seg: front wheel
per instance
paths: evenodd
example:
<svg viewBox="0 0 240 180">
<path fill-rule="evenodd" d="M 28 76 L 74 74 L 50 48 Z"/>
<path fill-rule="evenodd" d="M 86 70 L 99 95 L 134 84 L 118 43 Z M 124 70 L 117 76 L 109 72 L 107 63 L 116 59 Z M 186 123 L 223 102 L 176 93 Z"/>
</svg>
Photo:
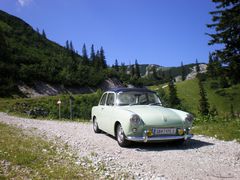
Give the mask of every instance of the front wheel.
<svg viewBox="0 0 240 180">
<path fill-rule="evenodd" d="M 93 120 L 93 129 L 95 133 L 100 133 L 101 131 L 98 126 L 97 119 L 95 117 Z"/>
<path fill-rule="evenodd" d="M 127 140 L 122 127 L 121 124 L 119 124 L 117 125 L 116 134 L 116 138 L 119 145 L 119 146 L 124 147 L 126 147 L 130 145 L 130 141 Z"/>
</svg>

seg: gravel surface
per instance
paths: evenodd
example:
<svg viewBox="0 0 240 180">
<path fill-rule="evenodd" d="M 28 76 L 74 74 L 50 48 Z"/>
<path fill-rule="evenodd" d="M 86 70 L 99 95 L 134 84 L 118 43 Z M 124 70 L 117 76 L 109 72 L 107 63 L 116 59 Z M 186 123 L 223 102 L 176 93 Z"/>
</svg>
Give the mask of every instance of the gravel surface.
<svg viewBox="0 0 240 180">
<path fill-rule="evenodd" d="M 218 140 L 216 139 L 197 135 L 187 143 L 183 145 L 179 145 L 167 143 L 149 144 L 133 144 L 131 148 L 123 148 L 119 147 L 115 139 L 112 137 L 103 133 L 101 134 L 96 134 L 93 132 L 91 123 L 68 122 L 59 121 L 35 120 L 10 116 L 4 113 L 0 113 L 0 122 L 13 125 L 48 139 L 64 142 L 74 149 L 78 153 L 79 157 L 86 157 L 94 163 L 95 169 L 102 168 L 102 164 L 105 164 L 103 177 L 116 177 L 116 174 L 123 172 L 130 174 L 128 178 L 133 177 L 136 179 L 240 179 L 240 144 L 234 141 L 227 142 Z M 83 162 L 75 162 L 80 164 Z"/>
</svg>

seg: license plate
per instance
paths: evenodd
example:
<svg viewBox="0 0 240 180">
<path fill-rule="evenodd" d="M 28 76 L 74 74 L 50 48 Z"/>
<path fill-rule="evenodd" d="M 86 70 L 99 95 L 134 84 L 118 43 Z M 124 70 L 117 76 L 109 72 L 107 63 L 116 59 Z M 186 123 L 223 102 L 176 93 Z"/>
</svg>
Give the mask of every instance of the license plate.
<svg viewBox="0 0 240 180">
<path fill-rule="evenodd" d="M 155 135 L 169 135 L 176 134 L 176 128 L 154 128 L 153 131 Z"/>
</svg>

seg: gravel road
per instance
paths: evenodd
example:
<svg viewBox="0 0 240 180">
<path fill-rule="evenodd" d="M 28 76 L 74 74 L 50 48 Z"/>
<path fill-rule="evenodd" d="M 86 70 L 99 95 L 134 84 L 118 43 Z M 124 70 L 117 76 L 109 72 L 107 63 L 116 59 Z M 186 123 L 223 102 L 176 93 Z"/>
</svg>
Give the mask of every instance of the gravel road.
<svg viewBox="0 0 240 180">
<path fill-rule="evenodd" d="M 240 179 L 240 144 L 233 141 L 229 142 L 221 141 L 216 139 L 203 136 L 196 136 L 186 144 L 182 145 L 176 145 L 167 143 L 153 144 L 135 144 L 130 148 L 123 148 L 119 147 L 115 139 L 112 137 L 105 134 L 96 134 L 93 132 L 91 123 L 68 122 L 59 121 L 35 120 L 10 116 L 4 113 L 0 113 L 0 122 L 16 126 L 40 136 L 54 140 L 66 143 L 76 151 L 80 157 L 89 157 L 93 162 L 96 167 L 101 163 L 106 164 L 106 170 L 104 175 L 114 177 L 119 172 L 124 172 L 128 173 L 136 179 Z"/>
</svg>

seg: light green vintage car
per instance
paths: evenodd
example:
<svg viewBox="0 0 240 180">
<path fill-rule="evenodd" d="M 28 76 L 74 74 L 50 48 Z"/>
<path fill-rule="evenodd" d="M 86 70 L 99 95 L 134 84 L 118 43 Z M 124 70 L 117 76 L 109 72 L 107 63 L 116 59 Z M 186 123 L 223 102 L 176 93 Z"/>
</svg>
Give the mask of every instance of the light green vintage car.
<svg viewBox="0 0 240 180">
<path fill-rule="evenodd" d="M 92 108 L 92 113 L 93 129 L 95 133 L 99 133 L 103 131 L 111 135 L 116 137 L 118 144 L 122 147 L 130 146 L 129 145 L 131 141 L 144 142 L 153 142 L 170 141 L 174 140 L 179 142 L 183 142 L 192 137 L 191 130 L 193 120 L 193 116 L 189 113 L 174 109 L 163 107 L 160 100 L 155 92 L 142 88 L 118 88 L 116 89 L 112 89 L 104 93 L 101 98 L 98 105 Z"/>
</svg>

